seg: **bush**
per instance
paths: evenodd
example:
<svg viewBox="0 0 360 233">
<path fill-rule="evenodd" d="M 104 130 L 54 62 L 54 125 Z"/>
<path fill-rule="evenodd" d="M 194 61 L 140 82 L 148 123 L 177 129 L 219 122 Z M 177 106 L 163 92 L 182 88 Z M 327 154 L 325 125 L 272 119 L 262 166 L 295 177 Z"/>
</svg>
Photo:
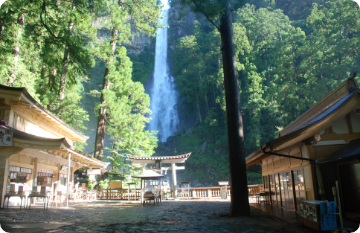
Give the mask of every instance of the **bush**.
<svg viewBox="0 0 360 233">
<path fill-rule="evenodd" d="M 87 187 L 88 190 L 93 190 L 94 188 L 97 184 L 97 182 L 93 180 L 88 180 Z"/>
<path fill-rule="evenodd" d="M 99 183 L 100 190 L 101 189 L 108 189 L 109 187 L 110 181 L 106 179 L 107 180 L 101 180 Z"/>
</svg>

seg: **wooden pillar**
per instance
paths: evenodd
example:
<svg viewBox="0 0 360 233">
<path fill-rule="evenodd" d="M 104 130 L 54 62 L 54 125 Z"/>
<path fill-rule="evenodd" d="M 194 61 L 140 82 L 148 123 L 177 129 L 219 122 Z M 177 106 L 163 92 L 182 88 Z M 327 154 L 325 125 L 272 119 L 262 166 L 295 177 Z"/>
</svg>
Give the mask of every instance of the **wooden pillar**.
<svg viewBox="0 0 360 233">
<path fill-rule="evenodd" d="M 10 162 L 9 159 L 11 156 L 12 155 L 17 154 L 23 150 L 23 148 L 15 147 L 1 147 L 0 152 L 0 192 L 1 196 L 0 201 L 1 207 L 3 207 L 4 197 L 6 193 L 8 179 L 9 173 L 9 166 Z"/>
<path fill-rule="evenodd" d="M 295 187 L 294 183 L 294 179 L 293 170 L 290 170 L 291 178 L 291 182 L 293 197 L 293 206 L 295 211 L 297 210 L 296 199 Z"/>
<path fill-rule="evenodd" d="M 4 205 L 4 197 L 6 193 L 8 180 L 9 172 L 9 158 L 3 157 L 1 157 L 0 161 L 0 165 L 1 169 L 0 174 L 3 173 L 3 177 L 0 182 L 2 183 L 1 188 L 2 188 L 1 193 L 1 206 L 3 209 Z"/>
<path fill-rule="evenodd" d="M 143 178 L 141 178 L 141 204 L 143 205 L 144 198 L 143 200 L 144 192 L 144 185 L 145 187 Z M 135 190 L 135 199 L 136 197 L 136 188 Z"/>
<path fill-rule="evenodd" d="M 70 181 L 69 183 L 70 177 L 70 168 L 71 158 L 71 154 L 69 151 L 68 156 L 68 162 L 67 177 L 67 182 L 66 187 L 67 185 L 66 193 L 66 197 L 67 201 L 66 202 L 66 207 L 70 206 L 69 205 L 69 200 L 70 192 L 69 185 Z"/>
<path fill-rule="evenodd" d="M 270 178 L 271 174 L 267 176 L 268 178 L 269 192 L 269 204 L 272 204 L 271 195 L 271 189 Z"/>
<path fill-rule="evenodd" d="M 142 172 L 143 174 L 146 168 L 145 167 L 146 163 L 142 163 Z"/>
<path fill-rule="evenodd" d="M 276 173 L 274 173 L 273 177 L 274 181 L 274 185 L 275 191 L 274 189 L 275 194 L 276 204 L 278 204 L 278 200 L 277 196 L 278 194 L 277 193 L 277 189 L 276 184 L 277 186 L 276 177 Z"/>
<path fill-rule="evenodd" d="M 58 166 L 57 181 L 56 180 L 57 183 L 56 190 L 54 191 L 58 192 L 59 191 L 60 183 L 60 172 L 61 166 L 59 163 Z M 57 193 L 56 194 L 57 196 Z"/>
<path fill-rule="evenodd" d="M 37 176 L 38 162 L 38 158 L 34 158 L 35 162 L 34 167 L 34 177 L 33 182 L 34 180 L 33 186 L 37 186 Z"/>
<path fill-rule="evenodd" d="M 177 198 L 177 184 L 176 169 L 176 165 L 175 163 L 171 163 L 172 174 L 173 190 L 174 194 L 174 198 Z"/>
</svg>

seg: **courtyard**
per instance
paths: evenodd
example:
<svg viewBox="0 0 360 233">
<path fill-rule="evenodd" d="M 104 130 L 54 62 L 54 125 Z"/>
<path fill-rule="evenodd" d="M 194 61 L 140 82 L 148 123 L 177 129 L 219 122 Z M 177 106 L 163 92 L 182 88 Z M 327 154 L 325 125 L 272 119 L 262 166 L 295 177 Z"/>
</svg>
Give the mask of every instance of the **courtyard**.
<svg viewBox="0 0 360 233">
<path fill-rule="evenodd" d="M 315 232 L 308 228 L 304 227 L 299 223 L 290 223 L 272 216 L 251 206 L 251 217 L 240 217 L 232 218 L 227 215 L 230 210 L 230 202 L 218 200 L 197 200 L 165 201 L 155 206 L 151 203 L 144 206 L 140 205 L 139 202 L 111 201 L 97 200 L 99 201 L 72 203 L 69 208 L 61 207 L 51 207 L 47 210 L 44 210 L 42 205 L 32 206 L 31 209 L 20 210 L 18 206 L 0 210 L 0 219 L 1 227 L 7 232 L 100 232 L 245 232 L 290 232 L 294 233 L 309 232 Z"/>
</svg>

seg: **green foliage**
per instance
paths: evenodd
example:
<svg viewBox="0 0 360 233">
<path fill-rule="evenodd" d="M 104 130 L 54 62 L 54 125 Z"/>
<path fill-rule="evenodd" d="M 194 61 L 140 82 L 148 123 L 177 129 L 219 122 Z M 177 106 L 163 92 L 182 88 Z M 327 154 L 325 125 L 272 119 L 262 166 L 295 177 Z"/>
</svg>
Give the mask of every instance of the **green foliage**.
<svg viewBox="0 0 360 233">
<path fill-rule="evenodd" d="M 104 180 L 99 181 L 99 188 L 102 189 L 108 189 L 110 185 L 110 181 L 106 179 Z"/>
<path fill-rule="evenodd" d="M 213 19 L 219 16 L 219 14 L 223 13 L 227 7 L 227 3 L 231 4 L 232 9 L 236 9 L 244 5 L 245 1 L 243 0 L 226 0 L 228 1 L 220 0 L 181 0 L 183 4 L 185 4 L 189 5 L 192 10 L 197 13 L 198 12 L 205 13 L 209 19 Z"/>
<path fill-rule="evenodd" d="M 153 66 L 153 56 L 148 47 L 137 57 L 133 57 L 135 70 L 132 74 L 132 63 L 128 56 L 124 45 L 129 43 L 131 37 L 141 32 L 151 36 L 155 34 L 160 8 L 155 0 L 145 1 L 125 1 L 101 0 L 89 1 L 85 0 L 67 1 L 38 0 L 24 1 L 5 1 L 0 10 L 0 83 L 5 85 L 26 87 L 30 94 L 45 107 L 75 129 L 88 132 L 87 127 L 96 128 L 88 122 L 90 116 L 95 117 L 94 109 L 107 107 L 107 133 L 115 144 L 114 150 L 119 154 L 126 153 L 152 154 L 157 139 L 145 130 L 145 125 L 149 120 L 149 96 L 145 94 L 143 86 L 139 81 L 144 82 Z M 95 22 L 101 25 L 102 30 L 112 31 L 116 29 L 118 33 L 109 39 L 96 38 L 97 29 L 93 26 Z M 103 83 L 103 78 L 110 81 L 110 87 L 103 90 L 98 86 Z M 74 146 L 78 149 L 84 149 L 87 144 L 75 142 Z M 119 45 L 113 50 L 112 41 Z M 101 95 L 106 102 L 99 103 Z"/>
<path fill-rule="evenodd" d="M 97 184 L 97 182 L 93 180 L 89 180 L 89 178 L 86 186 L 88 190 L 94 190 L 94 189 Z"/>
<path fill-rule="evenodd" d="M 136 82 L 146 83 L 148 79 L 154 68 L 154 64 L 155 56 L 154 52 L 152 52 L 149 46 L 145 46 L 142 52 L 136 55 L 137 54 L 130 54 L 128 55 L 133 64 L 132 75 L 132 80 Z"/>
<path fill-rule="evenodd" d="M 246 155 L 259 148 L 262 144 L 275 138 L 281 130 L 306 111 L 349 77 L 350 73 L 355 72 L 359 73 L 360 47 L 360 29 L 359 10 L 355 3 L 349 0 L 325 1 L 312 1 L 292 2 L 263 0 L 265 1 L 256 1 L 256 6 L 248 4 L 234 11 L 233 23 L 240 89 L 244 126 Z M 225 156 L 227 149 L 225 107 L 219 35 L 215 30 L 208 29 L 209 22 L 198 20 L 189 36 L 180 38 L 177 42 L 177 49 L 173 53 L 175 81 L 178 85 L 181 97 L 185 99 L 183 106 L 189 114 L 197 110 L 204 121 L 193 130 L 194 134 L 183 139 L 185 147 L 194 152 L 188 161 L 187 172 L 204 180 L 213 180 L 207 171 L 216 156 L 222 158 L 217 169 L 226 164 Z M 224 155 L 214 155 L 210 149 L 203 155 L 199 154 L 199 146 L 206 141 L 218 151 L 223 151 Z M 261 182 L 261 176 L 255 173 L 248 173 L 248 182 Z M 200 129 L 208 133 L 201 136 Z M 219 170 L 219 174 L 226 174 Z M 311 3 L 325 4 L 319 5 Z"/>
</svg>

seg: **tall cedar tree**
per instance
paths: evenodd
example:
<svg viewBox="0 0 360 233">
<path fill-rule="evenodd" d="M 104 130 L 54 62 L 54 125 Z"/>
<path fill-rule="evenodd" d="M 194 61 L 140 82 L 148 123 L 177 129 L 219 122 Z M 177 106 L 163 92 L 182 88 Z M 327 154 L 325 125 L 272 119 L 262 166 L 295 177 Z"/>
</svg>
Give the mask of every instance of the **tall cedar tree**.
<svg viewBox="0 0 360 233">
<path fill-rule="evenodd" d="M 97 56 L 106 63 L 102 92 L 101 93 L 101 97 L 94 149 L 94 157 L 100 158 L 103 153 L 104 147 L 105 128 L 107 121 L 107 111 L 108 109 L 106 99 L 107 94 L 111 93 L 111 86 L 116 74 L 123 65 L 121 59 L 128 59 L 123 56 L 116 56 L 119 52 L 116 48 L 117 44 L 129 43 L 129 38 L 134 36 L 134 32 L 141 32 L 153 36 L 156 30 L 154 26 L 157 24 L 157 20 L 159 16 L 160 8 L 157 4 L 156 0 L 143 1 L 139 0 L 130 0 L 116 1 L 110 0 L 105 2 L 104 9 L 108 14 L 108 22 L 104 22 L 104 26 L 110 30 L 110 40 L 108 45 L 104 45 Z M 120 51 L 125 49 L 123 46 Z M 120 61 L 120 64 L 117 60 L 117 57 Z"/>
<path fill-rule="evenodd" d="M 243 126 L 242 117 L 240 109 L 240 96 L 236 62 L 236 58 L 234 40 L 232 20 L 232 14 L 233 8 L 238 8 L 244 5 L 244 1 L 216 0 L 217 1 L 205 0 L 182 0 L 182 2 L 187 4 L 191 7 L 193 11 L 202 13 L 217 29 L 221 36 L 222 52 L 226 103 L 227 125 L 229 152 L 230 182 L 231 180 L 231 207 L 230 216 L 250 215 L 250 210 L 248 198 L 247 182 L 245 156 Z M 213 21 L 216 17 L 220 17 L 220 27 Z"/>
</svg>

